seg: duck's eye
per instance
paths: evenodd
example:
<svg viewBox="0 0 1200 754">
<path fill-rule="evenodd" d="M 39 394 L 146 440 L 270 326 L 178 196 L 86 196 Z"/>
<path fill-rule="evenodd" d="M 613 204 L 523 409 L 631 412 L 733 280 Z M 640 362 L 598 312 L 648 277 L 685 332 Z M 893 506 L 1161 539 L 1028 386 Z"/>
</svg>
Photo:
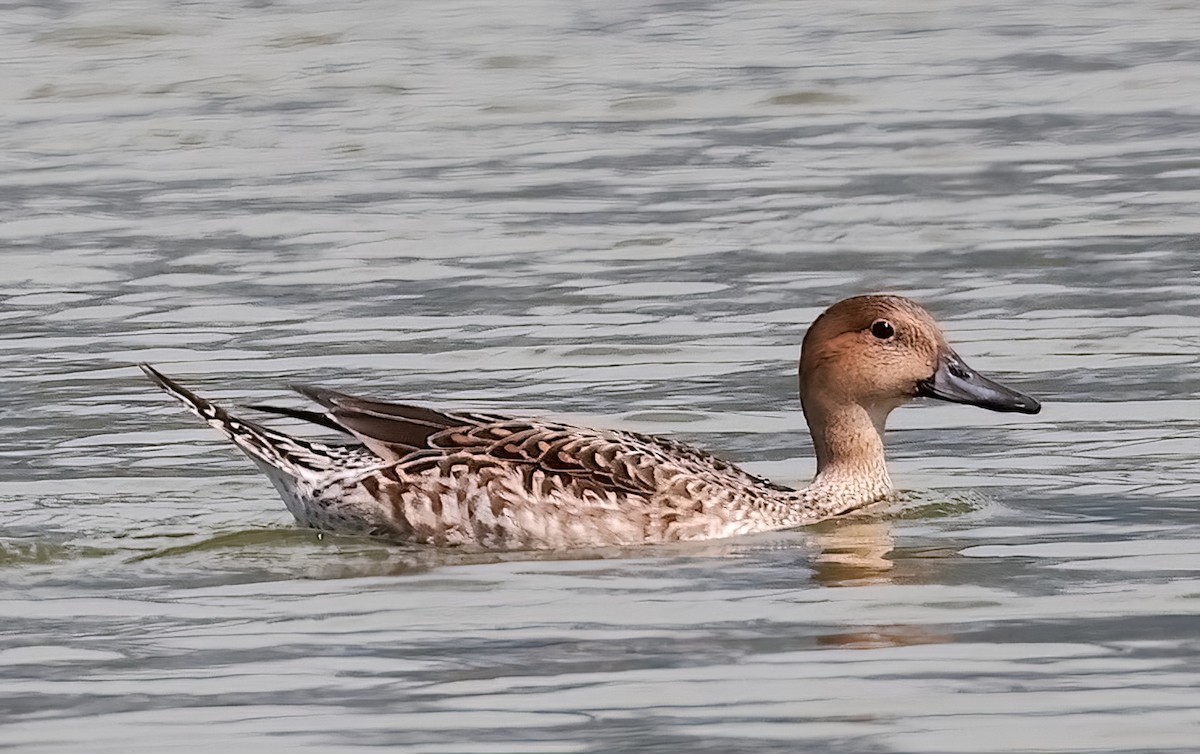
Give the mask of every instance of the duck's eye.
<svg viewBox="0 0 1200 754">
<path fill-rule="evenodd" d="M 879 339 L 884 340 L 888 339 L 894 336 L 895 330 L 892 324 L 885 320 L 877 320 L 872 324 L 870 329 L 873 336 Z"/>
</svg>

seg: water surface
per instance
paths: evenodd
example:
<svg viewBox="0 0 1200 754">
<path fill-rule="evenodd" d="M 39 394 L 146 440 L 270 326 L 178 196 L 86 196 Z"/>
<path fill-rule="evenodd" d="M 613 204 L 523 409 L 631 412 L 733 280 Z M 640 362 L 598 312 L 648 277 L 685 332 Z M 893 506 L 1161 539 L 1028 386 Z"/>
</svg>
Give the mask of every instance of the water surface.
<svg viewBox="0 0 1200 754">
<path fill-rule="evenodd" d="M 536 3 L 166 3 L 10 3 L 3 7 L 0 214 L 0 744 L 30 752 L 239 748 L 316 752 L 382 745 L 414 752 L 738 751 L 1053 752 L 1194 751 L 1200 728 L 1200 465 L 1198 268 L 1200 12 L 1189 3 L 944 3 L 927 9 L 887 2 Z M 682 437 L 785 483 L 803 483 L 814 467 L 795 396 L 795 361 L 805 326 L 832 300 L 873 289 L 903 292 L 929 304 L 966 360 L 1045 400 L 1036 418 L 928 404 L 896 412 L 890 434 L 893 478 L 912 493 L 902 504 L 795 532 L 684 547 L 583 553 L 577 558 L 458 559 L 295 529 L 267 481 L 219 437 L 182 412 L 130 366 L 143 360 L 232 405 L 282 399 L 291 380 L 447 406 L 556 416 Z"/>
</svg>

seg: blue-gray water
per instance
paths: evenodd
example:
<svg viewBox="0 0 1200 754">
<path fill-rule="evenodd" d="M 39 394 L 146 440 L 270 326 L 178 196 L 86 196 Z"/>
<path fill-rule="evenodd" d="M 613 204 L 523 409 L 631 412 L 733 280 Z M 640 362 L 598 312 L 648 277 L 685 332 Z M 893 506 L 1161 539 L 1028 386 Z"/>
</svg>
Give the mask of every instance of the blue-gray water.
<svg viewBox="0 0 1200 754">
<path fill-rule="evenodd" d="M 24 751 L 333 751 L 376 745 L 414 752 L 1184 752 L 1200 746 L 1200 368 L 1200 7 L 1188 2 L 598 2 L 94 3 L 66 1 L 0 5 L 0 743 Z M 144 360 L 231 404 L 282 399 L 293 380 L 442 405 L 552 415 L 686 438 L 784 482 L 802 483 L 813 467 L 794 392 L 797 346 L 810 319 L 836 298 L 882 288 L 926 301 L 966 359 L 1046 401 L 1036 418 L 930 404 L 897 411 L 889 437 L 894 479 L 914 494 L 894 507 L 796 532 L 688 547 L 591 553 L 592 558 L 469 562 L 295 529 L 268 483 L 238 454 L 147 383 L 130 364 Z"/>
</svg>

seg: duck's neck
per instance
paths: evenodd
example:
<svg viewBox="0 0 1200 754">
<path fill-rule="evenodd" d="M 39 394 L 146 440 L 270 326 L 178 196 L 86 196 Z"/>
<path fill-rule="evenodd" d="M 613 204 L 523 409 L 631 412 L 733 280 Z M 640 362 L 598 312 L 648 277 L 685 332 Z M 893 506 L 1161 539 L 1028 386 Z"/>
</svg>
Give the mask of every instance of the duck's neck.
<svg viewBox="0 0 1200 754">
<path fill-rule="evenodd" d="M 888 415 L 895 406 L 891 405 L 864 406 L 857 403 L 805 400 L 804 410 L 816 451 L 817 473 L 811 485 L 803 491 L 806 497 L 826 510 L 826 515 L 833 515 L 877 500 L 889 494 L 892 488 L 886 465 L 883 437 L 884 427 Z"/>
</svg>

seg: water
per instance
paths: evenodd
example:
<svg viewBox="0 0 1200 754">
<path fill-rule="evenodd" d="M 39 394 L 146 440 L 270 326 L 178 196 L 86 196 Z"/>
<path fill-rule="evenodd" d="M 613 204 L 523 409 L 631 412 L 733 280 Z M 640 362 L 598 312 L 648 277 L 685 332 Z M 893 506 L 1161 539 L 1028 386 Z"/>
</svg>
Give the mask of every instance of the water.
<svg viewBox="0 0 1200 754">
<path fill-rule="evenodd" d="M 168 3 L 7 2 L 3 5 L 0 207 L 0 744 L 25 752 L 237 749 L 327 751 L 378 745 L 418 752 L 808 751 L 871 752 L 1194 752 L 1200 723 L 1200 544 L 1199 255 L 1200 11 L 1190 3 L 788 3 Z M 1037 418 L 929 404 L 898 411 L 890 436 L 893 477 L 912 494 L 901 504 L 801 531 L 687 547 L 582 553 L 578 558 L 467 560 L 298 530 L 253 466 L 154 389 L 130 364 L 144 360 L 231 404 L 281 399 L 294 380 L 449 406 L 549 415 L 680 436 L 784 482 L 802 483 L 813 467 L 794 393 L 794 362 L 805 326 L 828 302 L 880 288 L 928 302 L 966 360 L 1045 400 Z"/>
</svg>

